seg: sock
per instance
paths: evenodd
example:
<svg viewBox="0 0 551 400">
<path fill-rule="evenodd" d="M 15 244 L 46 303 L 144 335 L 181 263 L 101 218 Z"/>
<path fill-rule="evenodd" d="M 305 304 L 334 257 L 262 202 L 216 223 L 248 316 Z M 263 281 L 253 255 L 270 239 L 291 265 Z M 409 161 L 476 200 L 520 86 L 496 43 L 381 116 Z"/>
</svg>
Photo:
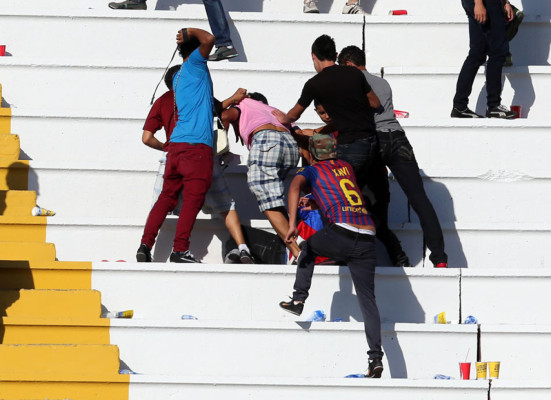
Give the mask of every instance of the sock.
<svg viewBox="0 0 551 400">
<path fill-rule="evenodd" d="M 239 251 L 245 250 L 246 251 L 250 254 L 250 251 L 247 245 L 246 244 L 242 244 L 238 246 Z"/>
</svg>

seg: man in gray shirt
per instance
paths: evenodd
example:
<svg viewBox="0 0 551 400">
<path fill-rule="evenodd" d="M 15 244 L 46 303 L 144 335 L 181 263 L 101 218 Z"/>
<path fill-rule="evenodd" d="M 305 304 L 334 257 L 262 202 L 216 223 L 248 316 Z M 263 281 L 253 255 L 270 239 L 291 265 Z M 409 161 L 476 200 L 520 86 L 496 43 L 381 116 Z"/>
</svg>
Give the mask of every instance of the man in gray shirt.
<svg viewBox="0 0 551 400">
<path fill-rule="evenodd" d="M 403 129 L 395 117 L 392 98 L 392 90 L 387 81 L 371 74 L 365 69 L 365 53 L 356 46 L 348 46 L 341 51 L 338 57 L 338 64 L 343 65 L 354 66 L 363 72 L 369 84 L 381 102 L 381 108 L 374 116 L 381 159 L 384 164 L 389 167 L 407 197 L 409 202 L 419 218 L 426 244 L 431 252 L 429 257 L 436 268 L 447 268 L 447 255 L 444 250 L 444 240 L 440 224 L 435 211 L 425 192 L 413 150 L 407 138 Z M 384 184 L 388 185 L 388 179 Z"/>
</svg>

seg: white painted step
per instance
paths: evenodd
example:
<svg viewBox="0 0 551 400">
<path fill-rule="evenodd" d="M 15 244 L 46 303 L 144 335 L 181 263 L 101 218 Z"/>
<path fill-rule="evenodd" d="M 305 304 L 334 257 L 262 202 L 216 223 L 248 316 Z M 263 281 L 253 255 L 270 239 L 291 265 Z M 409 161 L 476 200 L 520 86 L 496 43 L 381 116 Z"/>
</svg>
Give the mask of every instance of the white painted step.
<svg viewBox="0 0 551 400">
<path fill-rule="evenodd" d="M 321 322 L 266 322 L 182 320 L 168 321 L 112 320 L 110 331 L 111 341 L 119 346 L 122 361 L 135 372 L 146 374 L 236 377 L 240 376 L 261 377 L 265 376 L 284 377 L 343 377 L 352 373 L 360 373 L 367 368 L 366 342 L 363 323 Z M 477 326 L 470 325 L 382 324 L 385 371 L 382 378 L 432 379 L 436 373 L 458 377 L 458 362 L 468 356 L 471 361 L 476 358 L 477 336 Z"/>
<path fill-rule="evenodd" d="M 488 381 L 441 380 L 385 379 L 373 380 L 363 379 L 321 378 L 259 378 L 243 377 L 239 378 L 207 377 L 132 375 L 130 379 L 130 400 L 148 400 L 154 398 L 169 398 L 179 400 L 184 400 L 190 397 L 205 399 L 221 399 L 240 400 L 244 398 L 255 400 L 274 400 L 278 399 L 299 400 L 306 398 L 314 398 L 322 400 L 332 400 L 338 397 L 354 400 L 362 400 L 366 398 L 384 398 L 390 400 L 401 400 L 406 398 L 412 400 L 436 400 L 444 398 L 451 400 L 487 400 L 488 392 Z M 542 382 L 539 395 L 549 387 Z"/>
<path fill-rule="evenodd" d="M 429 13 L 418 15 L 394 16 L 390 15 L 366 16 L 358 15 L 344 15 L 337 13 L 312 15 L 308 14 L 230 12 L 230 34 L 240 55 L 229 63 L 264 62 L 275 59 L 292 59 L 296 63 L 311 63 L 311 43 L 322 34 L 328 34 L 335 39 L 338 51 L 351 44 L 361 46 L 364 41 L 369 63 L 378 63 L 382 65 L 449 66 L 462 64 L 468 52 L 468 22 L 464 12 L 453 15 L 442 16 Z M 155 12 L 100 10 L 60 10 L 8 11 L 0 20 L 7 33 L 6 40 L 10 54 L 16 57 L 29 57 L 33 55 L 40 59 L 51 59 L 73 57 L 93 61 L 101 54 L 102 60 L 135 62 L 148 59 L 168 60 L 175 46 L 175 33 L 185 25 L 210 30 L 203 6 L 197 7 L 187 7 L 175 12 Z M 551 31 L 549 15 L 540 16 L 527 14 L 517 36 L 510 46 L 517 65 L 547 65 L 549 61 L 550 45 L 548 38 Z M 44 33 L 31 45 L 22 31 L 24 26 L 34 26 Z M 53 54 L 49 45 L 52 41 L 59 44 Z M 259 30 L 263 37 L 275 40 L 256 40 Z M 66 35 L 71 35 L 73 40 L 67 42 Z"/>
<path fill-rule="evenodd" d="M 547 377 L 539 381 L 535 380 L 534 381 L 520 380 L 510 381 L 512 380 L 492 380 L 491 387 L 491 395 L 493 400 L 514 400 L 523 397 L 535 400 L 544 400 L 548 398 L 551 389 L 548 377 Z"/>
<path fill-rule="evenodd" d="M 316 310 L 323 310 L 327 315 L 328 320 L 363 321 L 348 268 L 336 266 L 320 266 L 316 267 L 309 299 L 300 318 L 281 309 L 278 304 L 292 295 L 296 266 L 278 265 L 203 264 L 191 265 L 182 265 L 159 263 L 112 262 L 108 263 L 96 262 L 93 266 L 92 288 L 101 291 L 103 306 L 110 310 L 119 310 L 133 309 L 136 318 L 177 320 L 183 315 L 193 315 L 201 320 L 286 321 L 298 319 L 305 320 Z M 376 274 L 376 297 L 383 322 L 433 323 L 434 316 L 444 311 L 448 319 L 458 321 L 460 307 L 459 303 L 460 269 L 437 270 L 432 268 L 404 268 L 378 267 Z M 121 282 L 132 282 L 122 286 Z"/>
</svg>

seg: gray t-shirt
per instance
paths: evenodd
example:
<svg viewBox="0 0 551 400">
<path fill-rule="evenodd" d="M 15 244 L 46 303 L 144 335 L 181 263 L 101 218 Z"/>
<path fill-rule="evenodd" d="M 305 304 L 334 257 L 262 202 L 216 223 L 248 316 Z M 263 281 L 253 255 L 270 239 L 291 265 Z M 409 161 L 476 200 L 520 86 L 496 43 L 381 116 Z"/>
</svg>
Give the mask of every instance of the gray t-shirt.
<svg viewBox="0 0 551 400">
<path fill-rule="evenodd" d="M 375 76 L 366 71 L 361 71 L 365 74 L 366 79 L 374 92 L 378 97 L 384 110 L 380 113 L 374 112 L 374 118 L 376 126 L 376 130 L 379 131 L 385 129 L 404 131 L 400 124 L 396 119 L 393 106 L 391 87 L 385 79 Z"/>
</svg>

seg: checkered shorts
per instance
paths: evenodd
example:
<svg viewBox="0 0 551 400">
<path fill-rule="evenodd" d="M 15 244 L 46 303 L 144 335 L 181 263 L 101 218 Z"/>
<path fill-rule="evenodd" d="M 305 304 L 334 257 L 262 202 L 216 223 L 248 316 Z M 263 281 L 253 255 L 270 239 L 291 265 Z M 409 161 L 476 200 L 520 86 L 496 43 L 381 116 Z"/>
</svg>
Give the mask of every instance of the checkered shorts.
<svg viewBox="0 0 551 400">
<path fill-rule="evenodd" d="M 211 185 L 206 195 L 204 204 L 201 211 L 206 214 L 218 214 L 235 209 L 235 203 L 230 192 L 225 178 L 223 174 L 224 169 L 227 167 L 227 163 L 222 164 L 222 160 L 225 155 L 214 157 L 213 164 L 213 172 Z M 166 154 L 165 152 L 159 161 L 160 163 L 153 191 L 152 207 L 155 204 L 162 190 L 164 180 L 163 178 L 165 170 L 166 160 Z M 180 193 L 178 204 L 172 214 L 179 215 L 182 204 L 182 196 Z"/>
<path fill-rule="evenodd" d="M 278 207 L 285 206 L 284 195 L 284 179 L 287 173 L 292 169 L 297 166 L 299 159 L 299 150 L 296 142 L 289 133 L 270 130 L 263 130 L 253 135 L 248 161 L 248 168 L 247 179 L 249 188 L 256 198 L 261 212 L 270 209 Z"/>
</svg>

